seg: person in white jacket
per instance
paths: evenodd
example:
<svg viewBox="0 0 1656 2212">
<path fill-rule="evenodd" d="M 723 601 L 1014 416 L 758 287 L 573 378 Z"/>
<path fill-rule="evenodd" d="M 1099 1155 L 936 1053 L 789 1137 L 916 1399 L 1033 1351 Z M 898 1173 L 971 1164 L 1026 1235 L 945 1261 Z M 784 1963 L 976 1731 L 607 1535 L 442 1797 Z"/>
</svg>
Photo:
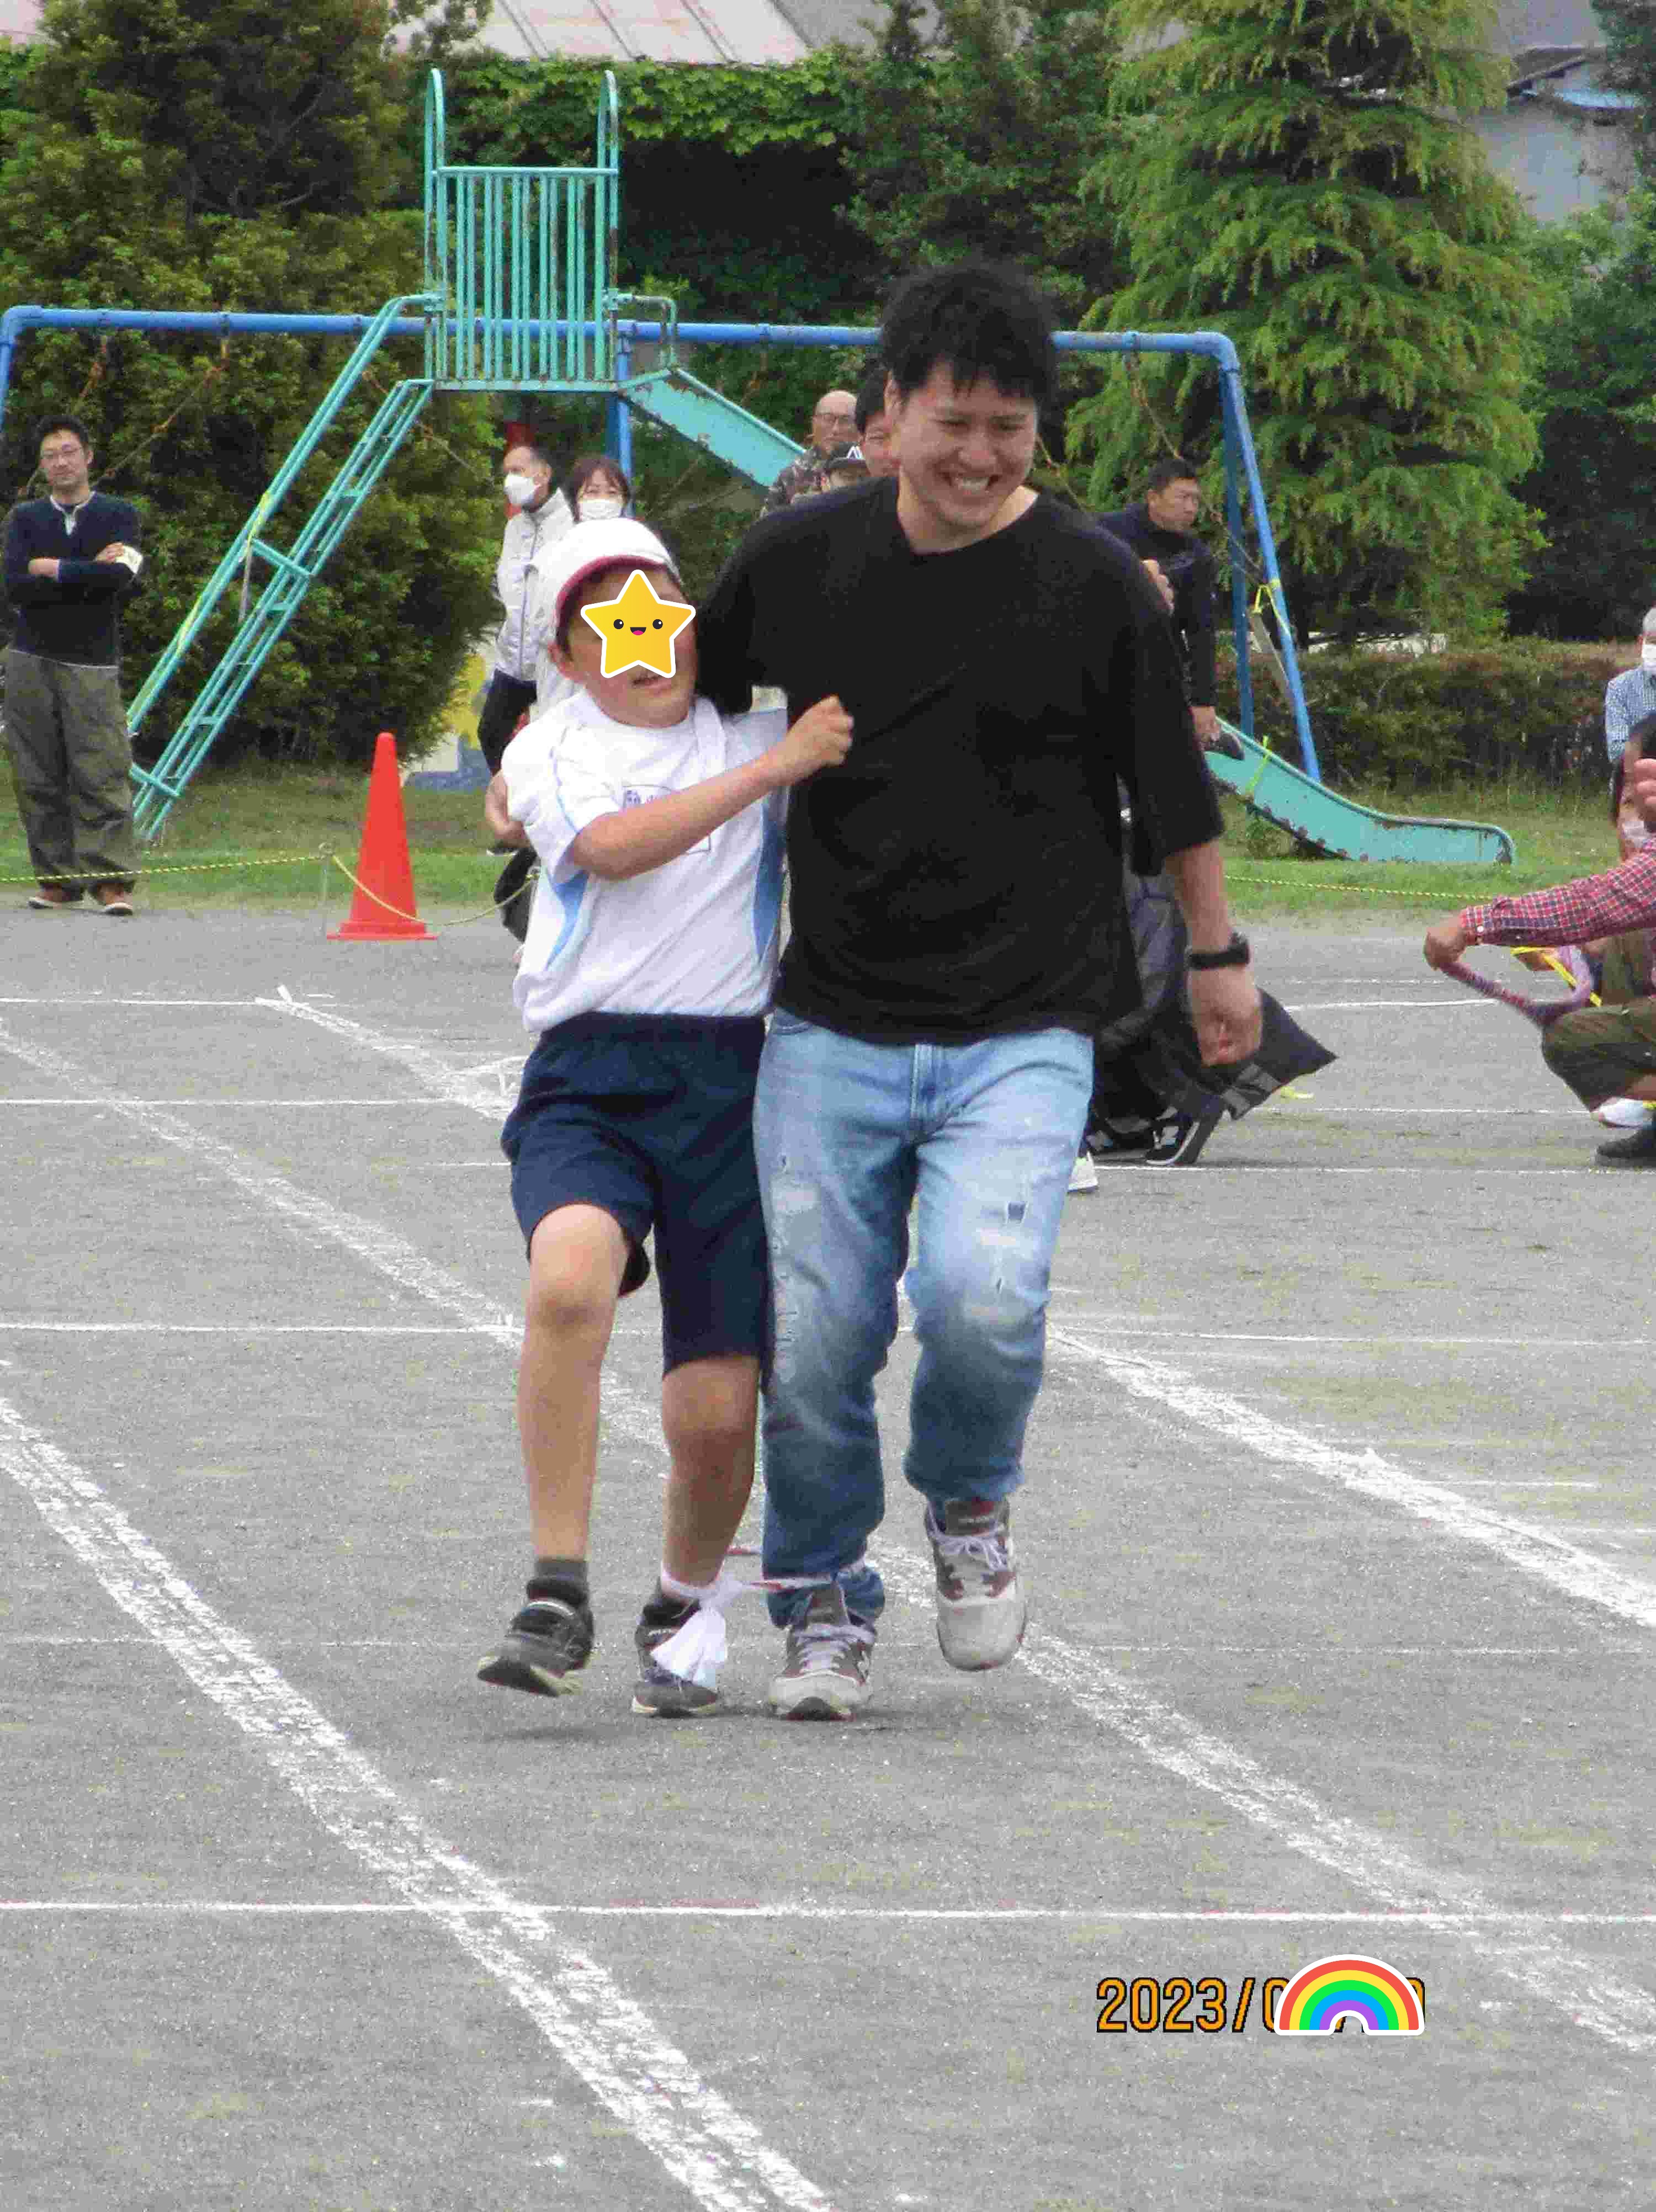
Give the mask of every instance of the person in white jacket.
<svg viewBox="0 0 1656 2212">
<path fill-rule="evenodd" d="M 535 706 L 538 665 L 544 657 L 544 624 L 533 586 L 535 570 L 574 524 L 569 507 L 554 483 L 551 462 L 539 447 L 521 443 L 506 453 L 502 486 L 503 495 L 514 509 L 506 525 L 496 573 L 496 588 L 503 610 L 490 684 L 478 720 L 478 741 L 491 775 L 498 769 L 504 748 L 522 715 Z"/>
</svg>

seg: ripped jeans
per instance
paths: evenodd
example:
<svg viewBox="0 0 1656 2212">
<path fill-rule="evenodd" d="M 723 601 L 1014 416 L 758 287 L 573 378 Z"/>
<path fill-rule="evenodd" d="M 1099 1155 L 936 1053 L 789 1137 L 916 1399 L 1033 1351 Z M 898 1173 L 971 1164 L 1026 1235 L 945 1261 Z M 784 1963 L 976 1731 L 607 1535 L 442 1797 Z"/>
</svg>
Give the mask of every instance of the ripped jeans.
<svg viewBox="0 0 1656 2212">
<path fill-rule="evenodd" d="M 935 1506 L 965 1498 L 1002 1498 L 1019 1486 L 1024 1431 L 1040 1382 L 1050 1262 L 1092 1089 L 1092 1041 L 1062 1028 L 999 1036 L 965 1045 L 874 1044 L 778 1012 L 772 1018 L 758 1074 L 753 1131 L 775 1291 L 775 1354 L 764 1418 L 766 1574 L 836 1577 L 855 1613 L 872 1621 L 884 1606 L 883 1587 L 864 1550 L 885 1512 L 884 1479 L 873 1388 L 898 1330 L 898 1286 L 909 1261 L 909 1209 L 917 1197 L 917 1255 L 906 1276 L 920 1354 L 911 1398 L 905 1480 Z M 771 1618 L 783 1626 L 806 1602 L 801 1593 L 773 1593 Z"/>
</svg>

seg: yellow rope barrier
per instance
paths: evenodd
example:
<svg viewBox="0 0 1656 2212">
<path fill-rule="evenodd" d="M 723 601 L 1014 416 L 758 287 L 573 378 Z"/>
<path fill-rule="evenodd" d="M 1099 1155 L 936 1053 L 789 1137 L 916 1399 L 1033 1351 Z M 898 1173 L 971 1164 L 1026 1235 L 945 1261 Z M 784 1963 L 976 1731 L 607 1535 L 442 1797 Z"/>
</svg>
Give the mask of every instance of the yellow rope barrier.
<svg viewBox="0 0 1656 2212">
<path fill-rule="evenodd" d="M 413 923 L 423 918 L 396 908 L 360 881 L 336 852 L 320 850 L 310 854 L 279 855 L 137 867 L 127 872 L 134 879 L 192 872 L 222 872 L 276 867 L 332 866 L 368 901 L 397 917 Z M 509 899 L 493 901 L 486 908 L 445 922 L 445 927 L 454 928 L 490 918 L 509 904 L 536 880 L 533 870 Z M 0 875 L 0 886 L 82 881 L 83 878 L 68 875 L 39 877 L 31 875 Z"/>
</svg>

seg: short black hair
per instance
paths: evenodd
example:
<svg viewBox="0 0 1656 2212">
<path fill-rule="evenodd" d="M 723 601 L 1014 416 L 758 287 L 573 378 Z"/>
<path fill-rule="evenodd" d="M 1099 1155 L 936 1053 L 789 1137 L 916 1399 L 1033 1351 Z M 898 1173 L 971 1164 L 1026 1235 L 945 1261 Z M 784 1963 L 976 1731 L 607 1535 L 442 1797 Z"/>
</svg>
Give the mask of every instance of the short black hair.
<svg viewBox="0 0 1656 2212">
<path fill-rule="evenodd" d="M 1147 492 L 1159 492 L 1172 483 L 1189 480 L 1199 482 L 1199 470 L 1179 454 L 1165 455 L 1152 465 L 1146 476 L 1145 485 Z"/>
<path fill-rule="evenodd" d="M 876 365 L 865 374 L 857 391 L 855 412 L 856 426 L 860 436 L 866 432 L 870 421 L 883 411 L 888 373 L 883 363 Z"/>
<path fill-rule="evenodd" d="M 620 487 L 624 504 L 630 507 L 632 502 L 632 488 L 626 471 L 612 457 L 601 453 L 591 453 L 576 457 L 563 477 L 561 489 L 572 515 L 578 514 L 578 500 L 594 475 L 604 472 L 612 477 Z"/>
<path fill-rule="evenodd" d="M 1043 295 L 1021 270 L 975 259 L 916 272 L 899 281 L 887 302 L 882 325 L 880 353 L 902 396 L 919 389 L 940 365 L 948 369 L 958 385 L 968 387 L 984 377 L 1008 397 L 1032 399 L 1040 409 L 1051 405 L 1057 390 L 1057 359 L 1053 337 L 1056 320 Z"/>
<path fill-rule="evenodd" d="M 86 453 L 89 454 L 94 450 L 92 437 L 85 424 L 78 417 L 64 413 L 42 416 L 34 427 L 33 435 L 36 453 L 47 437 L 58 432 L 67 431 L 76 437 Z"/>
</svg>

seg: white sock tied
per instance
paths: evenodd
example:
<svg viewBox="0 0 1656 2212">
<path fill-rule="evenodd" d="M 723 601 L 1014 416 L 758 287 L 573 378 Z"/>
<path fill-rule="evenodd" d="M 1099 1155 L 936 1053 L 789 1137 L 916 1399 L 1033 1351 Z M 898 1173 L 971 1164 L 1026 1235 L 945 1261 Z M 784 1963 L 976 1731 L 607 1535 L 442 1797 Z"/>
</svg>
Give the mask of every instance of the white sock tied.
<svg viewBox="0 0 1656 2212">
<path fill-rule="evenodd" d="M 730 1606 L 740 1596 L 780 1589 L 829 1586 L 835 1578 L 819 1576 L 752 1579 L 733 1570 L 732 1560 L 753 1558 L 752 1552 L 733 1550 L 721 1565 L 714 1583 L 697 1592 L 696 1609 L 680 1627 L 650 1653 L 654 1662 L 673 1674 L 704 1688 L 716 1688 L 718 1671 L 729 1654 L 726 1615 Z M 666 1595 L 673 1595 L 663 1574 L 662 1583 Z"/>
</svg>

